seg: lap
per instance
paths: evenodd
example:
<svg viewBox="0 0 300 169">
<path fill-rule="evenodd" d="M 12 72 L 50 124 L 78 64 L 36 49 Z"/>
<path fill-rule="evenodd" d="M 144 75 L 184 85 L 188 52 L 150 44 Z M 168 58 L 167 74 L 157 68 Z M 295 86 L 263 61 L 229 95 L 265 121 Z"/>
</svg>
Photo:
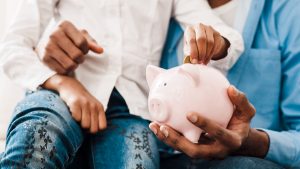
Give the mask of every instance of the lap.
<svg viewBox="0 0 300 169">
<path fill-rule="evenodd" d="M 133 167 L 139 169 L 147 168 L 148 169 L 154 168 L 158 168 L 159 156 L 155 137 L 152 133 L 148 128 L 149 123 L 141 118 L 129 115 L 127 116 L 115 117 L 108 121 L 108 128 L 104 131 L 98 134 L 91 136 L 91 147 L 92 163 L 94 164 L 94 168 L 116 168 L 114 169 L 123 168 L 129 168 Z"/>
<path fill-rule="evenodd" d="M 91 146 L 90 151 L 92 168 L 109 168 L 120 169 L 127 168 L 144 169 L 159 168 L 159 157 L 157 145 L 156 138 L 150 130 L 148 126 L 149 122 L 139 117 L 130 114 L 125 102 L 117 91 L 115 90 L 112 94 L 108 107 L 106 114 L 107 116 L 108 128 L 104 131 L 98 133 L 98 134 L 90 136 L 90 140 Z"/>
<path fill-rule="evenodd" d="M 224 169 L 230 167 L 228 168 L 245 169 L 280 169 L 284 168 L 278 165 L 270 161 L 264 159 L 252 157 L 240 156 L 231 156 L 233 157 L 229 157 L 223 160 L 215 160 L 211 162 L 212 169 Z"/>
<path fill-rule="evenodd" d="M 166 169 L 170 168 L 175 169 L 208 169 L 206 168 L 215 169 L 232 169 L 230 168 L 239 169 L 282 169 L 284 168 L 270 161 L 263 159 L 253 157 L 239 156 L 232 156 L 225 158 L 227 159 L 219 160 L 210 160 L 196 159 L 192 159 L 187 156 L 183 154 L 178 154 L 176 155 L 169 156 L 161 159 L 161 169 Z"/>
</svg>

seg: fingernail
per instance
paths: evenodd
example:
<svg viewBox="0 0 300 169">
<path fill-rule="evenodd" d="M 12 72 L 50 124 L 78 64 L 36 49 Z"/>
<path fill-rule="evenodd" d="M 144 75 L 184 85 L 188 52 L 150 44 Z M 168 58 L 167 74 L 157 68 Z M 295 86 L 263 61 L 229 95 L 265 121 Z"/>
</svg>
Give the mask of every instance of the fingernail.
<svg viewBox="0 0 300 169">
<path fill-rule="evenodd" d="M 160 129 L 160 130 L 166 138 L 167 138 L 169 134 L 167 128 L 165 126 L 161 126 Z"/>
<path fill-rule="evenodd" d="M 189 120 L 193 123 L 196 123 L 198 119 L 197 115 L 193 114 L 191 114 L 188 116 Z"/>
<path fill-rule="evenodd" d="M 149 127 L 154 134 L 156 135 L 158 131 L 157 130 L 154 126 L 155 125 L 151 123 L 149 126 Z"/>
<path fill-rule="evenodd" d="M 192 63 L 195 64 L 199 63 L 198 62 L 198 60 L 196 59 L 192 59 Z"/>
</svg>

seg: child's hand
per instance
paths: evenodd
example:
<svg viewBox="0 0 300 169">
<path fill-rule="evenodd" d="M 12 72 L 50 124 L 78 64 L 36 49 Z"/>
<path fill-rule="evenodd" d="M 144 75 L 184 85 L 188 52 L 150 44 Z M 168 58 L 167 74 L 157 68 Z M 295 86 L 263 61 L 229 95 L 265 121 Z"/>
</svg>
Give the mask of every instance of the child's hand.
<svg viewBox="0 0 300 169">
<path fill-rule="evenodd" d="M 230 45 L 229 41 L 220 35 L 220 33 L 215 30 L 210 26 L 208 26 L 201 24 L 199 24 L 192 27 L 188 27 L 185 32 L 185 38 L 184 36 L 185 41 L 184 46 L 184 52 L 186 56 L 190 56 L 190 62 L 194 64 L 208 64 L 211 59 L 216 60 L 222 59 L 222 58 L 226 57 L 228 48 L 230 47 Z"/>
<path fill-rule="evenodd" d="M 95 133 L 106 128 L 106 119 L 104 110 L 102 104 L 83 87 L 80 82 L 73 78 L 59 75 L 55 75 L 49 79 L 44 83 L 43 87 L 51 90 L 55 90 L 59 93 L 61 98 L 65 101 L 69 108 L 72 114 L 72 116 L 76 121 L 81 122 L 82 128 L 87 129 L 92 133 Z"/>
<path fill-rule="evenodd" d="M 63 21 L 55 31 L 50 34 L 49 40 L 46 46 L 43 54 L 41 54 L 43 63 L 53 70 L 59 74 L 64 75 L 71 73 L 79 66 L 79 64 L 83 63 L 85 59 L 85 56 L 90 50 L 94 52 L 99 54 L 103 53 L 103 49 L 89 34 L 86 30 L 80 30 L 72 23 L 68 21 Z"/>
</svg>

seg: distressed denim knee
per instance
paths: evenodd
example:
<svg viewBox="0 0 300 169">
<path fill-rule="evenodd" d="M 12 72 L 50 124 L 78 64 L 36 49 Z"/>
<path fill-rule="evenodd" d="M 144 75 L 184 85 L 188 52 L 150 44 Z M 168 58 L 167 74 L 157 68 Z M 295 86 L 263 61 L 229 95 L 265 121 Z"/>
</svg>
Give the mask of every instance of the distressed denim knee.
<svg viewBox="0 0 300 169">
<path fill-rule="evenodd" d="M 56 93 L 46 90 L 38 90 L 40 91 L 30 93 L 19 103 L 15 109 L 13 118 L 9 127 L 7 136 L 6 149 L 0 162 L 0 169 L 17 168 L 32 168 L 36 169 L 45 168 L 65 168 L 72 160 L 83 141 L 83 133 L 80 127 L 72 117 L 67 106 L 65 104 Z"/>
<path fill-rule="evenodd" d="M 158 152 L 157 141 L 155 137 L 148 127 L 149 123 L 145 120 L 128 114 L 129 115 L 123 115 L 120 117 L 115 117 L 108 120 L 108 128 L 104 131 L 91 136 L 91 146 L 90 150 L 91 164 L 93 164 L 91 168 L 96 169 L 106 168 L 121 169 L 125 168 L 144 169 L 154 169 L 159 168 L 159 156 Z"/>
</svg>

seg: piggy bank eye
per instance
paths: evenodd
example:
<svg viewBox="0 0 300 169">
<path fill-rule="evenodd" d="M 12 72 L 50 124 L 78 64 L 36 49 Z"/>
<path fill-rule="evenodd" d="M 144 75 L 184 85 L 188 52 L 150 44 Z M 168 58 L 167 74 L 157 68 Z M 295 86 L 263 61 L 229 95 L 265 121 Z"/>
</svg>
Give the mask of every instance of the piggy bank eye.
<svg viewBox="0 0 300 169">
<path fill-rule="evenodd" d="M 167 86 L 167 83 L 165 83 L 162 85 Z"/>
</svg>

